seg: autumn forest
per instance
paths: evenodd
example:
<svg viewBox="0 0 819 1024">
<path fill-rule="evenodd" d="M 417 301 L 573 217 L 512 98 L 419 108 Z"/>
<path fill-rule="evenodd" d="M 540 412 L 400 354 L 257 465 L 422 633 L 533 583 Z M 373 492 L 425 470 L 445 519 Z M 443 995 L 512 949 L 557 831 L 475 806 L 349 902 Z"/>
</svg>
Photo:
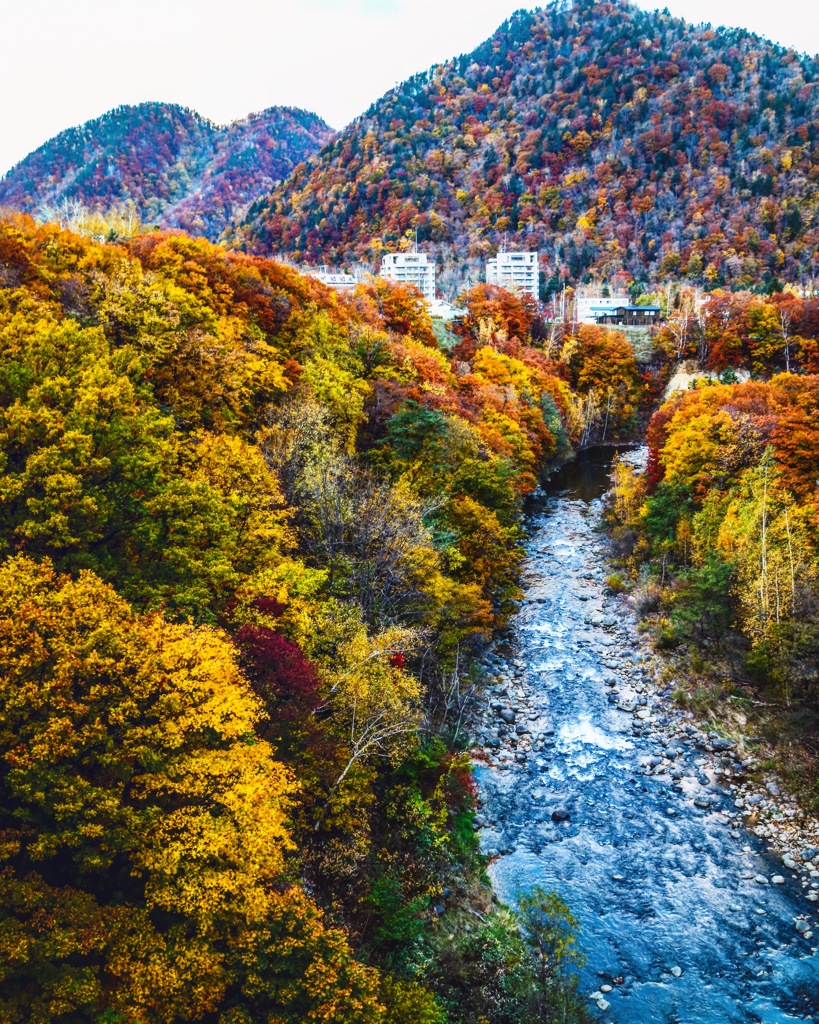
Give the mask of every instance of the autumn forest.
<svg viewBox="0 0 819 1024">
<path fill-rule="evenodd" d="M 486 653 L 515 626 L 532 516 L 559 471 L 590 450 L 617 449 L 603 515 L 607 599 L 621 601 L 674 679 L 672 696 L 695 721 L 722 728 L 737 708 L 807 814 L 819 804 L 819 531 L 818 62 L 741 31 L 698 27 L 624 3 L 578 0 L 515 15 L 478 49 L 396 87 L 338 134 L 306 111 L 278 106 L 223 128 L 171 103 L 123 107 L 50 140 L 0 179 L 0 1020 L 15 1024 L 520 1024 L 597 1019 L 578 982 L 583 942 L 571 899 L 535 886 L 512 907 L 494 893 L 481 840 L 474 736 L 489 686 Z M 440 290 L 460 308 L 452 320 L 433 319 L 420 291 L 376 276 L 381 253 L 417 245 L 436 263 Z M 503 245 L 540 251 L 540 301 L 484 282 L 483 262 Z M 583 289 L 661 311 L 652 329 L 578 322 L 567 310 Z M 359 270 L 356 287 L 335 291 L 307 272 L 315 263 Z"/>
</svg>

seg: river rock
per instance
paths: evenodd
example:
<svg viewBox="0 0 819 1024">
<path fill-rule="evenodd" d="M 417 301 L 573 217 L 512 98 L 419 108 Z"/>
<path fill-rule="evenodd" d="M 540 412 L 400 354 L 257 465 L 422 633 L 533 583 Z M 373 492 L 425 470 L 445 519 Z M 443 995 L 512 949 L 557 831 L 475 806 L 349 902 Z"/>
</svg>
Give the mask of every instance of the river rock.
<svg viewBox="0 0 819 1024">
<path fill-rule="evenodd" d="M 676 978 L 680 978 L 683 974 L 683 970 L 678 966 L 673 966 L 670 970 L 671 975 Z"/>
<path fill-rule="evenodd" d="M 509 708 L 503 708 L 499 713 L 501 719 L 508 724 L 514 724 L 516 720 L 516 715 L 514 711 Z"/>
<path fill-rule="evenodd" d="M 785 885 L 785 878 L 781 875 L 774 875 L 771 879 L 771 883 L 775 885 Z"/>
<path fill-rule="evenodd" d="M 570 820 L 570 812 L 564 808 L 559 808 L 551 813 L 552 821 L 556 823 L 562 823 Z"/>
<path fill-rule="evenodd" d="M 733 740 L 718 737 L 711 740 L 711 744 L 715 752 L 731 751 L 735 745 Z"/>
</svg>

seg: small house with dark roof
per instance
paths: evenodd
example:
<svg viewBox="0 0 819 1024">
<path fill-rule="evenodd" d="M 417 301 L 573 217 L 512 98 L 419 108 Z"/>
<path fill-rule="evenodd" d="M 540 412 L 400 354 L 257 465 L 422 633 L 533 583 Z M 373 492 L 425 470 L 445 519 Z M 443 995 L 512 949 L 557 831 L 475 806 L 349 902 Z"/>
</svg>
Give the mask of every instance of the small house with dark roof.
<svg viewBox="0 0 819 1024">
<path fill-rule="evenodd" d="M 601 326 L 625 326 L 648 327 L 661 322 L 663 309 L 658 306 L 630 305 L 622 305 L 601 312 L 596 317 L 596 323 Z"/>
</svg>

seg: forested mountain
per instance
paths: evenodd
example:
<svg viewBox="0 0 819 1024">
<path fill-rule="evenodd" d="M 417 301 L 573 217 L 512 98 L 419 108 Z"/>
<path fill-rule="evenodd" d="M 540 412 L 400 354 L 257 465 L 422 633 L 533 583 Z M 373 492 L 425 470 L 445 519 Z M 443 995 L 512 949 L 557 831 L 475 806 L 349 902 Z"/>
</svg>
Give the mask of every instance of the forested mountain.
<svg viewBox="0 0 819 1024">
<path fill-rule="evenodd" d="M 36 214 L 59 208 L 64 200 L 75 200 L 101 213 L 131 200 L 142 223 L 155 224 L 216 238 L 248 205 L 282 179 L 331 137 L 332 131 L 317 115 L 291 108 L 274 107 L 221 128 L 191 110 L 171 104 L 149 103 L 116 108 L 95 120 L 64 131 L 25 158 L 0 181 L 0 205 Z"/>
<path fill-rule="evenodd" d="M 266 199 L 255 204 L 238 238 L 254 251 L 287 251 L 300 259 L 329 262 L 377 258 L 383 245 L 392 249 L 417 228 L 423 247 L 460 264 L 490 255 L 502 241 L 542 250 L 549 274 L 576 282 L 589 273 L 606 277 L 623 268 L 636 278 L 678 274 L 708 286 L 769 286 L 777 280 L 800 281 L 816 274 L 819 107 L 817 101 L 818 62 L 741 30 L 693 27 L 665 12 L 647 13 L 628 3 L 580 0 L 516 14 L 475 51 L 418 75 L 384 96 Z"/>
</svg>

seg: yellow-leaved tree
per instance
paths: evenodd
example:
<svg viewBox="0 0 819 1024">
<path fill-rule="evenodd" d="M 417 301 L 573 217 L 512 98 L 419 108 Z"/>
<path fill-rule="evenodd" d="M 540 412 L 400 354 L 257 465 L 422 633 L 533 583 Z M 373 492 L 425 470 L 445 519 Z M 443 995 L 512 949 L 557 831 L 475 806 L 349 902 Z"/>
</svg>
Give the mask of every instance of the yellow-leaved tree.
<svg viewBox="0 0 819 1024">
<path fill-rule="evenodd" d="M 0 1019 L 11 1022 L 87 1021 L 170 1022 L 182 1021 L 365 1022 L 381 1020 L 377 975 L 355 961 L 341 932 L 325 927 L 312 900 L 286 880 L 286 857 L 291 848 L 287 820 L 295 787 L 288 771 L 255 732 L 261 709 L 235 664 L 232 644 L 216 629 L 169 624 L 158 615 L 140 616 L 90 571 L 74 579 L 57 575 L 50 564 L 19 556 L 0 566 Z"/>
</svg>

